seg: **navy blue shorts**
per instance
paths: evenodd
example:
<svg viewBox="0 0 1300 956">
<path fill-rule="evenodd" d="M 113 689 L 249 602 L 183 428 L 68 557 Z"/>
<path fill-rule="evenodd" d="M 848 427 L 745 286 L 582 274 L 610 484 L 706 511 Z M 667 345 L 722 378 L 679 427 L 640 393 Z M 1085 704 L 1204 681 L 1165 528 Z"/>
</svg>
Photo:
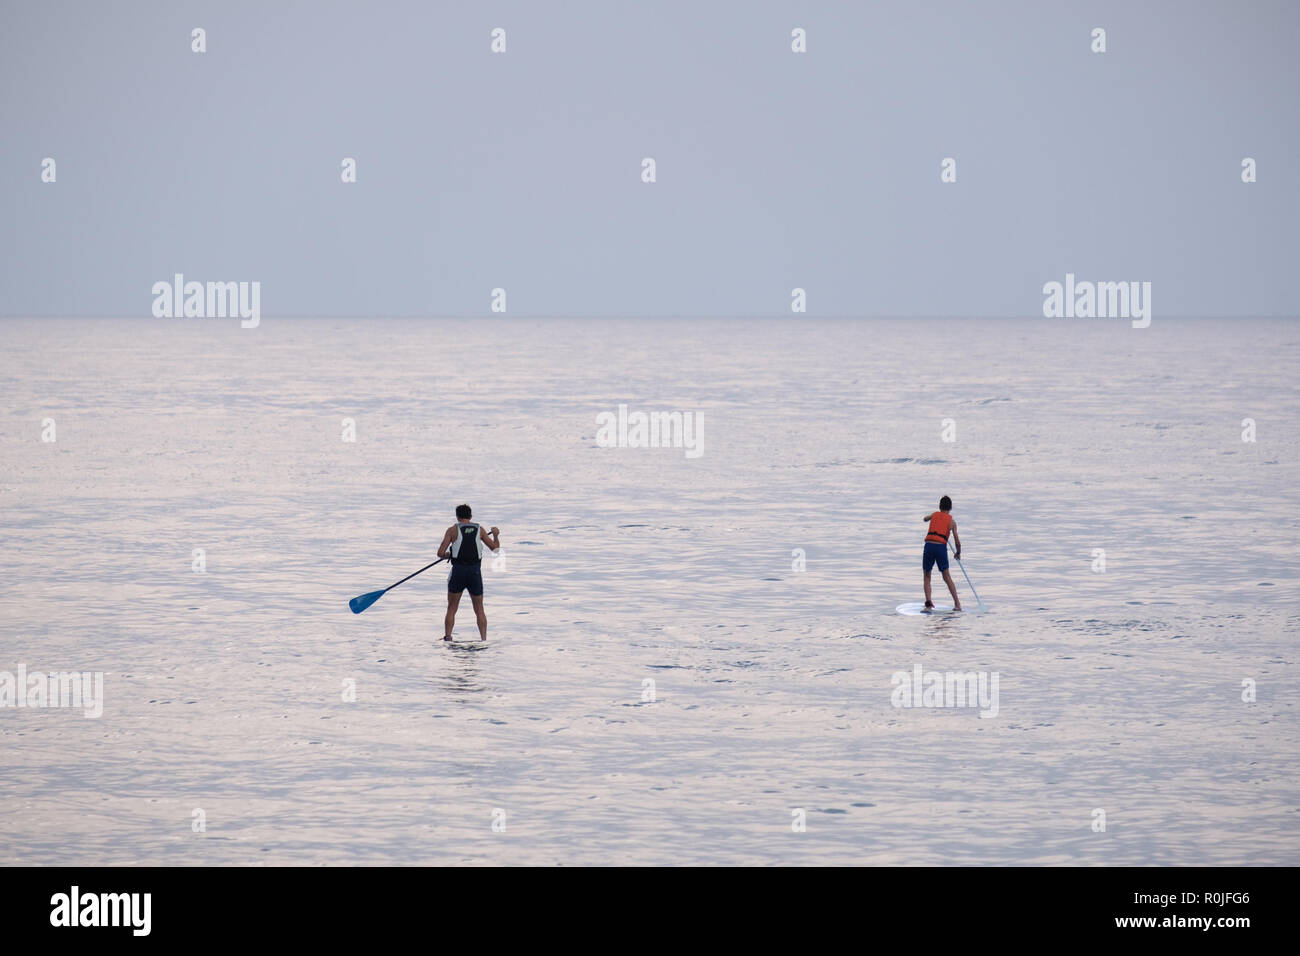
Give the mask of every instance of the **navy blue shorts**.
<svg viewBox="0 0 1300 956">
<path fill-rule="evenodd" d="M 448 592 L 459 594 L 467 589 L 472 596 L 482 596 L 484 591 L 480 565 L 453 565 L 448 577 Z"/>
<path fill-rule="evenodd" d="M 948 552 L 946 543 L 932 542 L 927 541 L 924 546 L 923 559 L 923 571 L 929 573 L 936 562 L 941 573 L 949 570 Z"/>
</svg>

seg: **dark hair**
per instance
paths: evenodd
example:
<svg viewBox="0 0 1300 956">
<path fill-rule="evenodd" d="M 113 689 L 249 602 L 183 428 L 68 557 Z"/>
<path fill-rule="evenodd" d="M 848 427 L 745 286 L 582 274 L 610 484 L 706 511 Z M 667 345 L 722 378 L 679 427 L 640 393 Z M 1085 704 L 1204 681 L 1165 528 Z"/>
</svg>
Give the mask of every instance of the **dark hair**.
<svg viewBox="0 0 1300 956">
<path fill-rule="evenodd" d="M 952 503 L 949 496 L 945 495 L 940 500 L 939 507 L 941 511 L 950 511 L 952 507 Z"/>
<path fill-rule="evenodd" d="M 456 507 L 456 515 L 459 520 L 469 520 L 472 516 L 472 512 L 470 506 L 467 504 L 462 504 Z"/>
</svg>

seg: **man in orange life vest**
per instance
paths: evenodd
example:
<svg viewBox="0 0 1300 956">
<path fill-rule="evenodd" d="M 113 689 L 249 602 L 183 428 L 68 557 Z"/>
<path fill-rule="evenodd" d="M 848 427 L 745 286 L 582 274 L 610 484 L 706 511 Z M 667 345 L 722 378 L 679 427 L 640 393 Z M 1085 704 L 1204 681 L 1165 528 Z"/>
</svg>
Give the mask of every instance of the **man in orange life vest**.
<svg viewBox="0 0 1300 956">
<path fill-rule="evenodd" d="M 938 511 L 927 515 L 922 519 L 930 523 L 925 539 L 923 562 L 925 607 L 928 611 L 934 607 L 931 597 L 931 571 L 936 562 L 953 599 L 955 611 L 962 610 L 955 585 L 950 575 L 947 549 L 949 533 L 953 539 L 955 556 L 960 559 L 961 546 L 955 522 L 950 513 L 952 505 L 950 498 L 946 495 L 941 498 Z"/>
</svg>

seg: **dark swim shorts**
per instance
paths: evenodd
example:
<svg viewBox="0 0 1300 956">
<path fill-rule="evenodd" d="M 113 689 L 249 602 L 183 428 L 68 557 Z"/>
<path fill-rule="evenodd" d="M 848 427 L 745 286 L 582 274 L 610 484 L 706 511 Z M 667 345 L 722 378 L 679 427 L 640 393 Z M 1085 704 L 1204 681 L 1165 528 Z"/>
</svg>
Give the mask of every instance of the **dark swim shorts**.
<svg viewBox="0 0 1300 956">
<path fill-rule="evenodd" d="M 949 568 L 948 554 L 946 543 L 932 542 L 925 542 L 923 557 L 923 571 L 928 573 L 937 562 L 940 572 L 946 572 Z"/>
<path fill-rule="evenodd" d="M 482 596 L 484 592 L 480 565 L 453 565 L 448 577 L 448 592 L 458 594 L 468 589 L 471 596 Z"/>
</svg>

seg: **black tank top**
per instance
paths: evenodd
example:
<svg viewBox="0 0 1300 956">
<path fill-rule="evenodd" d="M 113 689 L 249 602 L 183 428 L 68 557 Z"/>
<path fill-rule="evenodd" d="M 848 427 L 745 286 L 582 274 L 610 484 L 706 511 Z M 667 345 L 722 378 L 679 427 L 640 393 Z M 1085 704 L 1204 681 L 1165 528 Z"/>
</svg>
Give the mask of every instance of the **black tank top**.
<svg viewBox="0 0 1300 956">
<path fill-rule="evenodd" d="M 461 566 L 481 566 L 480 541 L 480 526 L 472 522 L 457 522 L 457 536 L 451 546 L 451 564 Z"/>
</svg>

